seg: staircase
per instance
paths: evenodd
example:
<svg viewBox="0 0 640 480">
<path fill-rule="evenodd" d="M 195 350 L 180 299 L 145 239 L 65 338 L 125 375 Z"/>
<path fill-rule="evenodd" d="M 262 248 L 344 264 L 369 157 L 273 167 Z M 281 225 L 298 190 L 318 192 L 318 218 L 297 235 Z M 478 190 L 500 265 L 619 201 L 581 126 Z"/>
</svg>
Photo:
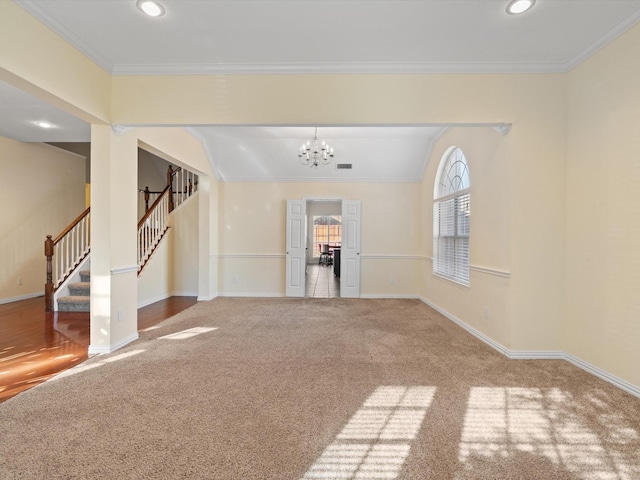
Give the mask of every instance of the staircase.
<svg viewBox="0 0 640 480">
<path fill-rule="evenodd" d="M 80 282 L 74 282 L 78 269 L 90 265 L 82 263 L 88 258 L 90 251 L 90 208 L 88 208 L 55 238 L 48 234 L 43 246 L 46 259 L 45 312 L 55 312 L 55 293 L 68 282 L 69 295 L 57 298 L 58 311 L 73 312 L 90 312 L 90 270 L 80 271 Z M 167 185 L 162 192 L 151 192 L 148 187 L 139 191 L 144 201 L 145 212 L 138 224 L 137 240 L 138 244 L 138 276 L 168 229 L 168 216 L 178 206 L 194 194 L 198 187 L 198 175 L 179 166 L 176 170 L 170 165 L 167 172 Z M 148 206 L 152 195 L 158 195 L 152 205 Z"/>
<path fill-rule="evenodd" d="M 90 312 L 90 271 L 80 271 L 81 282 L 71 283 L 68 286 L 70 295 L 68 296 L 58 298 L 58 311 L 73 312 Z"/>
</svg>

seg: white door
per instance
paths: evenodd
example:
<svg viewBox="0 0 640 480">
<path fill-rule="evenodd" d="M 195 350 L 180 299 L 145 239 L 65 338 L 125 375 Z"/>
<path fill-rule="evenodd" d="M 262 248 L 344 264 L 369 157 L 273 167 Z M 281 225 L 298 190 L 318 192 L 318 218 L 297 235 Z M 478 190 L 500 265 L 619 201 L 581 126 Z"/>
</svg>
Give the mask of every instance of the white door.
<svg viewBox="0 0 640 480">
<path fill-rule="evenodd" d="M 361 202 L 358 200 L 342 200 L 342 237 L 341 244 L 340 277 L 341 297 L 346 298 L 358 298 L 360 295 L 360 230 Z"/>
<path fill-rule="evenodd" d="M 285 293 L 287 297 L 305 297 L 305 291 L 306 248 L 306 200 L 287 200 L 286 225 L 286 291 Z"/>
</svg>

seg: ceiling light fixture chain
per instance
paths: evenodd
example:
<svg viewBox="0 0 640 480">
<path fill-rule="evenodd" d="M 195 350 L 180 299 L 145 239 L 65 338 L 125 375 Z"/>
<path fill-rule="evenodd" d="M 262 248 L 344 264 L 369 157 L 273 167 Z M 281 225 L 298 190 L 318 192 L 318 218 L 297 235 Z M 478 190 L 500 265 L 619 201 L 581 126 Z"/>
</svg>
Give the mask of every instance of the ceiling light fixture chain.
<svg viewBox="0 0 640 480">
<path fill-rule="evenodd" d="M 314 138 L 301 146 L 298 155 L 303 165 L 317 168 L 319 166 L 326 166 L 330 164 L 331 160 L 334 156 L 334 149 L 328 145 L 325 141 L 319 142 L 317 136 L 317 127 L 315 127 L 315 131 Z"/>
</svg>

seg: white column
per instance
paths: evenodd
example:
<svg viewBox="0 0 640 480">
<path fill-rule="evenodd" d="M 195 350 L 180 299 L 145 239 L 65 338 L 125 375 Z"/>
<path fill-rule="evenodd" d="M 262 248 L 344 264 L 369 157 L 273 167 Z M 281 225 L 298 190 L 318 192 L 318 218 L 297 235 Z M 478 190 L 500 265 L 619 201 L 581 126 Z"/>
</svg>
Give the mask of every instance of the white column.
<svg viewBox="0 0 640 480">
<path fill-rule="evenodd" d="M 91 324 L 89 353 L 109 353 L 137 339 L 137 263 L 136 248 L 137 226 L 137 137 L 132 133 L 116 136 L 110 126 L 92 125 L 91 142 Z"/>
<path fill-rule="evenodd" d="M 216 180 L 208 176 L 200 175 L 198 180 L 199 222 L 199 265 L 198 300 L 209 300 L 217 297 L 218 245 L 218 192 Z"/>
</svg>

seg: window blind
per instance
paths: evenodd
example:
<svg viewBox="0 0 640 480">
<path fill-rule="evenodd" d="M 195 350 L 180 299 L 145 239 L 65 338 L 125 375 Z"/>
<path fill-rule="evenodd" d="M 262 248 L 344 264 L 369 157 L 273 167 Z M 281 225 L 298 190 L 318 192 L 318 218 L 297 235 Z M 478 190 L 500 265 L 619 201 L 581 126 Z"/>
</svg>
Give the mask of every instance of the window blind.
<svg viewBox="0 0 640 480">
<path fill-rule="evenodd" d="M 460 192 L 460 194 L 441 200 L 435 200 L 434 205 L 434 213 L 433 224 L 434 228 L 433 243 L 433 272 L 464 284 L 469 284 L 469 228 L 470 206 L 470 196 L 468 192 Z"/>
</svg>

